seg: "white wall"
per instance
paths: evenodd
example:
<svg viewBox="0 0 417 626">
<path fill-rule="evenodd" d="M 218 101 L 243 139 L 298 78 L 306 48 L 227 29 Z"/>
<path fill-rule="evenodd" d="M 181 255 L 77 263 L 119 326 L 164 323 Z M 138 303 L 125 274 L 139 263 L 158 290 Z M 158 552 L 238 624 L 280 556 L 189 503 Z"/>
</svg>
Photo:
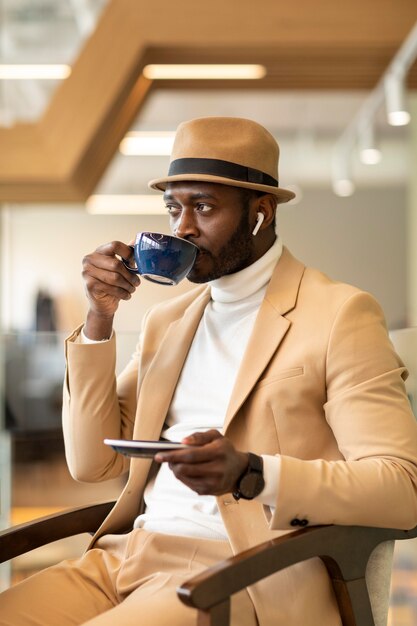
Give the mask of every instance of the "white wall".
<svg viewBox="0 0 417 626">
<path fill-rule="evenodd" d="M 5 275 L 2 281 L 3 293 L 3 316 L 5 329 L 27 329 L 33 327 L 35 298 L 38 287 L 47 289 L 56 300 L 60 328 L 66 331 L 83 321 L 87 303 L 84 292 L 81 274 L 83 256 L 92 251 L 101 244 L 116 239 L 128 242 L 133 239 L 137 231 L 151 229 L 161 232 L 168 232 L 168 219 L 164 216 L 151 217 L 145 216 L 94 216 L 87 214 L 83 207 L 57 206 L 12 206 L 3 213 L 3 220 L 7 223 L 3 233 L 5 240 L 1 250 L 5 257 L 2 263 Z M 137 330 L 144 311 L 154 302 L 177 293 L 186 286 L 175 288 L 157 286 L 143 280 L 143 285 L 129 303 L 121 303 L 117 318 L 117 328 L 126 331 Z"/>
<path fill-rule="evenodd" d="M 405 192 L 400 189 L 359 190 L 351 199 L 338 199 L 329 191 L 319 189 L 305 191 L 301 204 L 279 207 L 278 226 L 284 241 L 300 259 L 323 270 L 333 277 L 350 282 L 374 293 L 383 305 L 390 328 L 402 327 L 406 318 L 406 303 Z M 56 299 L 60 329 L 68 331 L 83 320 L 86 310 L 86 303 L 81 276 L 81 258 L 102 243 L 115 239 L 128 242 L 140 230 L 168 231 L 168 219 L 164 216 L 91 216 L 81 206 L 11 206 L 2 210 L 2 277 L 1 286 L 3 305 L 2 316 L 4 329 L 27 329 L 33 327 L 36 290 L 40 287 L 46 288 Z M 175 288 L 160 286 L 144 281 L 131 301 L 121 303 L 115 327 L 120 331 L 137 332 L 144 311 L 152 304 L 189 288 L 186 282 Z"/>
<path fill-rule="evenodd" d="M 404 188 L 387 187 L 375 189 L 361 189 L 349 198 L 339 198 L 330 192 L 315 189 L 306 192 L 302 202 L 294 207 L 281 207 L 278 225 L 283 234 L 284 240 L 295 254 L 306 263 L 322 270 L 333 278 L 351 283 L 373 294 L 382 305 L 390 328 L 399 328 L 407 325 L 407 207 L 406 192 Z"/>
</svg>

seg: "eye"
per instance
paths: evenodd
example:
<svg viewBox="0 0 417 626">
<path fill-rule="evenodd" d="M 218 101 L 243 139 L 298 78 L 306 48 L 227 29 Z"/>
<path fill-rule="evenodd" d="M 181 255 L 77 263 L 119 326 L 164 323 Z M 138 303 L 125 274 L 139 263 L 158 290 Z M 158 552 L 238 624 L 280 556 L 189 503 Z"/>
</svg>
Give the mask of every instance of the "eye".
<svg viewBox="0 0 417 626">
<path fill-rule="evenodd" d="M 166 205 L 166 207 L 168 214 L 172 217 L 176 217 L 180 214 L 181 210 L 178 206 L 172 205 Z"/>
<path fill-rule="evenodd" d="M 211 206 L 204 203 L 201 203 L 197 205 L 197 211 L 201 213 L 206 213 L 212 210 L 212 208 Z"/>
</svg>

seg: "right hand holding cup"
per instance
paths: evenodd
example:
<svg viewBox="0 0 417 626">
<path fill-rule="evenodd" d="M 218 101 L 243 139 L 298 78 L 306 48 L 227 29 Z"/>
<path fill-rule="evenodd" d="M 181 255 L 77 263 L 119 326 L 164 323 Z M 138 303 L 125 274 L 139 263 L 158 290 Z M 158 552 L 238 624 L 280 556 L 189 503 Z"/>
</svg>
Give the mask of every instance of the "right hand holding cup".
<svg viewBox="0 0 417 626">
<path fill-rule="evenodd" d="M 120 258 L 131 259 L 133 255 L 131 246 L 125 244 L 119 241 L 114 241 L 100 246 L 92 253 L 85 256 L 82 263 L 83 269 L 82 273 L 91 313 L 104 318 L 112 318 L 117 310 L 120 300 L 129 300 L 141 281 L 136 274 L 132 273 L 125 267 Z"/>
</svg>

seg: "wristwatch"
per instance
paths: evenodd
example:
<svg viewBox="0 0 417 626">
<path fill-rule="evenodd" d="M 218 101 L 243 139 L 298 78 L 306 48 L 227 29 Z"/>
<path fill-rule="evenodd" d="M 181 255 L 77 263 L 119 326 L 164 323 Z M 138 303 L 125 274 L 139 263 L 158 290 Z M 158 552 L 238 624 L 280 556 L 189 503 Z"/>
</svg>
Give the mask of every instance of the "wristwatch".
<svg viewBox="0 0 417 626">
<path fill-rule="evenodd" d="M 263 461 L 262 457 L 252 453 L 247 453 L 249 462 L 246 469 L 237 482 L 236 488 L 232 494 L 235 500 L 244 499 L 251 500 L 261 493 L 265 485 L 263 474 Z"/>
</svg>

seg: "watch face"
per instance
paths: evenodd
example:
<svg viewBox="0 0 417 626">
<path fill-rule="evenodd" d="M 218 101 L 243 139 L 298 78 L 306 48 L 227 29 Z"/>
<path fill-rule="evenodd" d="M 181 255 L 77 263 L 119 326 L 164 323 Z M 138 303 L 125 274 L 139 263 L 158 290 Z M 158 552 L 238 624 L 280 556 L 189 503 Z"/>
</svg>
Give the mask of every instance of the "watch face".
<svg viewBox="0 0 417 626">
<path fill-rule="evenodd" d="M 261 493 L 263 489 L 265 484 L 264 479 L 261 473 L 252 471 L 242 477 L 239 484 L 239 490 L 244 498 L 252 499 Z"/>
</svg>

